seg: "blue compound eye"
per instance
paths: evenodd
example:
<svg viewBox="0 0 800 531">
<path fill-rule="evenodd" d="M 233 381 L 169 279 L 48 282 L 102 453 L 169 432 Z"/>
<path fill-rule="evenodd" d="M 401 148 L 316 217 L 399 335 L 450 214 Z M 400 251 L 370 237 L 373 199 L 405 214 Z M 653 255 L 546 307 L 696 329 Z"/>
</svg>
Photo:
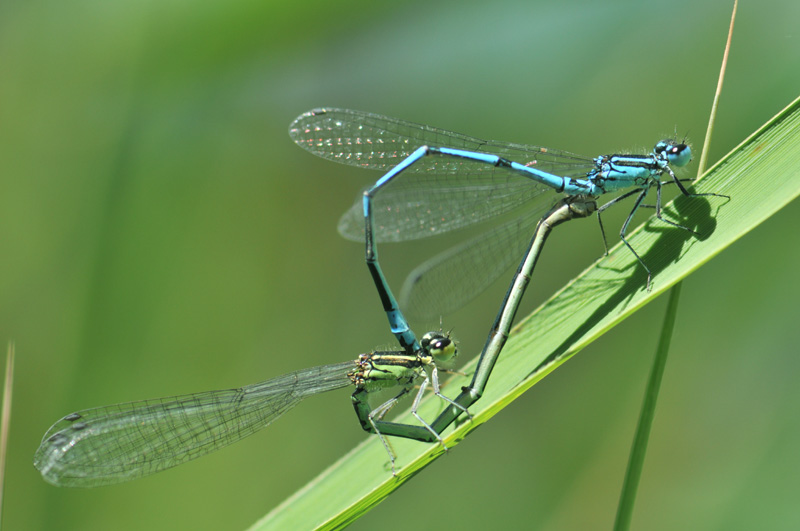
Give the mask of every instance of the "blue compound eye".
<svg viewBox="0 0 800 531">
<path fill-rule="evenodd" d="M 690 162 L 692 158 L 691 153 L 691 148 L 687 145 L 670 139 L 666 139 L 657 143 L 654 149 L 654 154 L 665 157 L 669 164 L 679 167 L 684 166 Z"/>
</svg>

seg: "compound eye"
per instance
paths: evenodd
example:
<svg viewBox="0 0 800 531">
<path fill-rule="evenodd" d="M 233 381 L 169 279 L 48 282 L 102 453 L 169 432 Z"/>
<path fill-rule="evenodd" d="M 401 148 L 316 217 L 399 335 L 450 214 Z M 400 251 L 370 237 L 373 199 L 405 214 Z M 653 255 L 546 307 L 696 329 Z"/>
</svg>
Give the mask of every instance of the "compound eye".
<svg viewBox="0 0 800 531">
<path fill-rule="evenodd" d="M 654 148 L 654 152 L 657 156 L 665 158 L 669 164 L 679 167 L 685 166 L 687 164 L 691 161 L 691 148 L 686 144 L 677 142 L 671 139 L 666 139 L 657 143 Z"/>
<path fill-rule="evenodd" d="M 457 350 L 454 342 L 449 337 L 445 336 L 438 332 L 428 332 L 421 338 L 421 345 L 436 361 L 448 361 L 456 355 Z"/>
</svg>

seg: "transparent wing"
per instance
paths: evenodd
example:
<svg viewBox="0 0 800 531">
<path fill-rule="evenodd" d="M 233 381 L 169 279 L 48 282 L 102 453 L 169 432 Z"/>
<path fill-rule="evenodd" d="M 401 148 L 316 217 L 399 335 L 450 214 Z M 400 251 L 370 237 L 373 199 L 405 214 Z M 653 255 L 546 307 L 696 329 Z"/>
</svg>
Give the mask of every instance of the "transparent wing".
<svg viewBox="0 0 800 531">
<path fill-rule="evenodd" d="M 592 165 L 592 159 L 571 153 L 537 146 L 486 140 L 372 113 L 352 110 L 331 108 L 318 108 L 302 114 L 290 126 L 289 135 L 299 145 L 319 157 L 353 166 L 383 171 L 387 171 L 409 156 L 414 150 L 423 145 L 445 147 L 496 154 L 523 164 L 533 164 L 547 172 L 558 168 L 559 173 Z M 407 170 L 412 173 L 428 173 L 435 169 L 437 174 L 470 175 L 492 172 L 492 167 L 467 161 L 449 160 L 445 164 L 433 158 Z"/>
<path fill-rule="evenodd" d="M 237 441 L 268 425 L 308 396 L 352 385 L 348 373 L 356 367 L 353 361 L 302 370 L 259 383 L 236 389 L 214 391 L 100 407 L 71 414 L 54 424 L 48 431 L 35 455 L 34 464 L 48 482 L 58 486 L 91 487 L 118 483 L 154 473 L 199 457 Z"/>
<path fill-rule="evenodd" d="M 401 306 L 409 308 L 414 315 L 428 318 L 451 312 L 465 305 L 484 291 L 496 280 L 522 258 L 533 234 L 535 226 L 545 212 L 530 211 L 483 233 L 426 261 L 411 272 L 405 282 L 401 291 Z"/>
<path fill-rule="evenodd" d="M 496 167 L 498 175 L 493 175 L 490 183 L 473 182 L 470 188 L 455 189 L 437 181 L 431 181 L 427 187 L 418 187 L 409 179 L 402 176 L 385 188 L 375 197 L 373 211 L 374 233 L 378 242 L 392 242 L 412 240 L 432 236 L 478 223 L 514 210 L 524 203 L 528 209 L 544 213 L 558 200 L 558 195 L 550 188 Z M 364 241 L 364 220 L 362 203 L 359 199 L 340 219 L 338 230 L 345 238 L 355 241 Z"/>
<path fill-rule="evenodd" d="M 416 239 L 455 229 L 508 212 L 551 189 L 507 169 L 463 159 L 443 156 L 428 156 L 415 163 L 376 196 L 374 213 L 376 239 L 380 242 Z M 290 126 L 289 134 L 297 144 L 318 156 L 341 163 L 385 172 L 409 156 L 414 150 L 423 145 L 446 147 L 494 154 L 562 176 L 583 177 L 594 166 L 591 159 L 570 153 L 540 147 L 483 140 L 452 132 L 365 112 L 337 109 L 315 109 L 300 116 Z M 360 199 L 341 219 L 338 230 L 348 239 L 363 240 L 363 217 Z"/>
</svg>

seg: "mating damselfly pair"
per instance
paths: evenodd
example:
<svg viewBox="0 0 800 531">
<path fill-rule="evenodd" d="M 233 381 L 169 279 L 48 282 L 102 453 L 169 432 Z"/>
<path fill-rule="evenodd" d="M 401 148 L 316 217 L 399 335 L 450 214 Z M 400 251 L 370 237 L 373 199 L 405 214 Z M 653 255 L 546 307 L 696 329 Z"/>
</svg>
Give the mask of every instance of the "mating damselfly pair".
<svg viewBox="0 0 800 531">
<path fill-rule="evenodd" d="M 394 456 L 384 436 L 390 435 L 443 444 L 441 433 L 481 396 L 509 332 L 517 307 L 550 230 L 563 221 L 600 212 L 622 199 L 636 194 L 634 205 L 619 235 L 647 273 L 646 287 L 650 286 L 651 272 L 625 237 L 629 223 L 652 187 L 656 189 L 656 216 L 671 225 L 691 230 L 661 217 L 661 187 L 674 182 L 686 196 L 718 194 L 690 194 L 671 169 L 686 165 L 692 157 L 688 145 L 672 140 L 659 141 L 651 154 L 639 155 L 616 154 L 591 158 L 533 146 L 487 141 L 369 113 L 336 109 L 317 109 L 299 116 L 290 127 L 290 135 L 297 144 L 319 156 L 339 162 L 386 172 L 342 218 L 338 229 L 346 238 L 365 241 L 367 264 L 401 351 L 371 351 L 349 362 L 306 369 L 246 387 L 116 405 L 80 411 L 64 417 L 48 430 L 35 456 L 35 467 L 54 485 L 90 487 L 122 482 L 166 469 L 228 445 L 268 425 L 307 396 L 348 386 L 356 387 L 351 399 L 363 429 L 378 434 L 389 454 L 394 474 Z M 486 341 L 472 380 L 454 400 L 439 393 L 438 364 L 455 355 L 455 344 L 445 333 L 431 332 L 417 340 L 382 272 L 376 246 L 380 242 L 410 240 L 450 231 L 518 210 L 523 214 L 423 264 L 413 272 L 403 289 L 404 298 L 421 313 L 436 314 L 461 305 L 491 283 L 509 265 L 525 252 Z M 420 425 L 401 424 L 384 420 L 388 411 L 420 381 L 411 409 Z M 430 385 L 446 406 L 435 420 L 429 423 L 416 412 L 423 394 Z M 371 392 L 388 387 L 400 387 L 398 395 L 374 408 L 367 402 Z M 628 190 L 598 209 L 596 199 L 606 193 Z M 543 193 L 551 190 L 565 195 L 557 202 Z M 660 181 L 665 173 L 672 180 Z"/>
</svg>

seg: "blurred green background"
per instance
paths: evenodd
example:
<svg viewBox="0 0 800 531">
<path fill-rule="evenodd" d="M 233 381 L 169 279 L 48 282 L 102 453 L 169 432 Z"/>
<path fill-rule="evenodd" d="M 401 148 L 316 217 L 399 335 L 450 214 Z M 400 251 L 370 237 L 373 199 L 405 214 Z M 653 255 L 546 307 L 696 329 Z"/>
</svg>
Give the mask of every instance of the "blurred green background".
<svg viewBox="0 0 800 531">
<path fill-rule="evenodd" d="M 294 2 L 82 1 L 0 2 L 0 342 L 16 341 L 18 357 L 4 508 L 7 529 L 242 529 L 263 515 L 363 438 L 345 391 L 307 401 L 261 434 L 193 463 L 128 484 L 92 490 L 61 490 L 46 484 L 32 466 L 32 455 L 49 424 L 73 410 L 125 401 L 242 385 L 308 366 L 336 362 L 392 341 L 358 246 L 337 236 L 336 220 L 376 175 L 319 160 L 292 144 L 286 129 L 296 115 L 321 104 L 368 110 L 483 137 L 545 145 L 592 155 L 624 149 L 649 149 L 663 135 L 688 133 L 700 149 L 732 9 L 731 1 L 549 1 Z M 800 205 L 792 204 L 687 280 L 633 523 L 637 529 L 796 529 L 800 524 L 800 437 L 797 322 Z M 529 527 L 551 529 L 607 529 L 612 523 L 637 414 L 664 309 L 663 297 L 596 342 L 354 525 L 354 529 Z M 800 4 L 794 0 L 767 0 L 741 4 L 710 161 L 715 161 L 799 94 L 800 82 Z M 522 310 L 524 315 L 602 253 L 597 227 L 589 221 L 562 227 L 550 241 Z M 443 322 L 458 338 L 465 361 L 479 352 L 510 273 L 494 289 Z M 391 282 L 399 289 L 404 275 L 442 244 L 434 241 L 381 248 Z M 439 324 L 412 322 L 418 332 Z"/>
</svg>

